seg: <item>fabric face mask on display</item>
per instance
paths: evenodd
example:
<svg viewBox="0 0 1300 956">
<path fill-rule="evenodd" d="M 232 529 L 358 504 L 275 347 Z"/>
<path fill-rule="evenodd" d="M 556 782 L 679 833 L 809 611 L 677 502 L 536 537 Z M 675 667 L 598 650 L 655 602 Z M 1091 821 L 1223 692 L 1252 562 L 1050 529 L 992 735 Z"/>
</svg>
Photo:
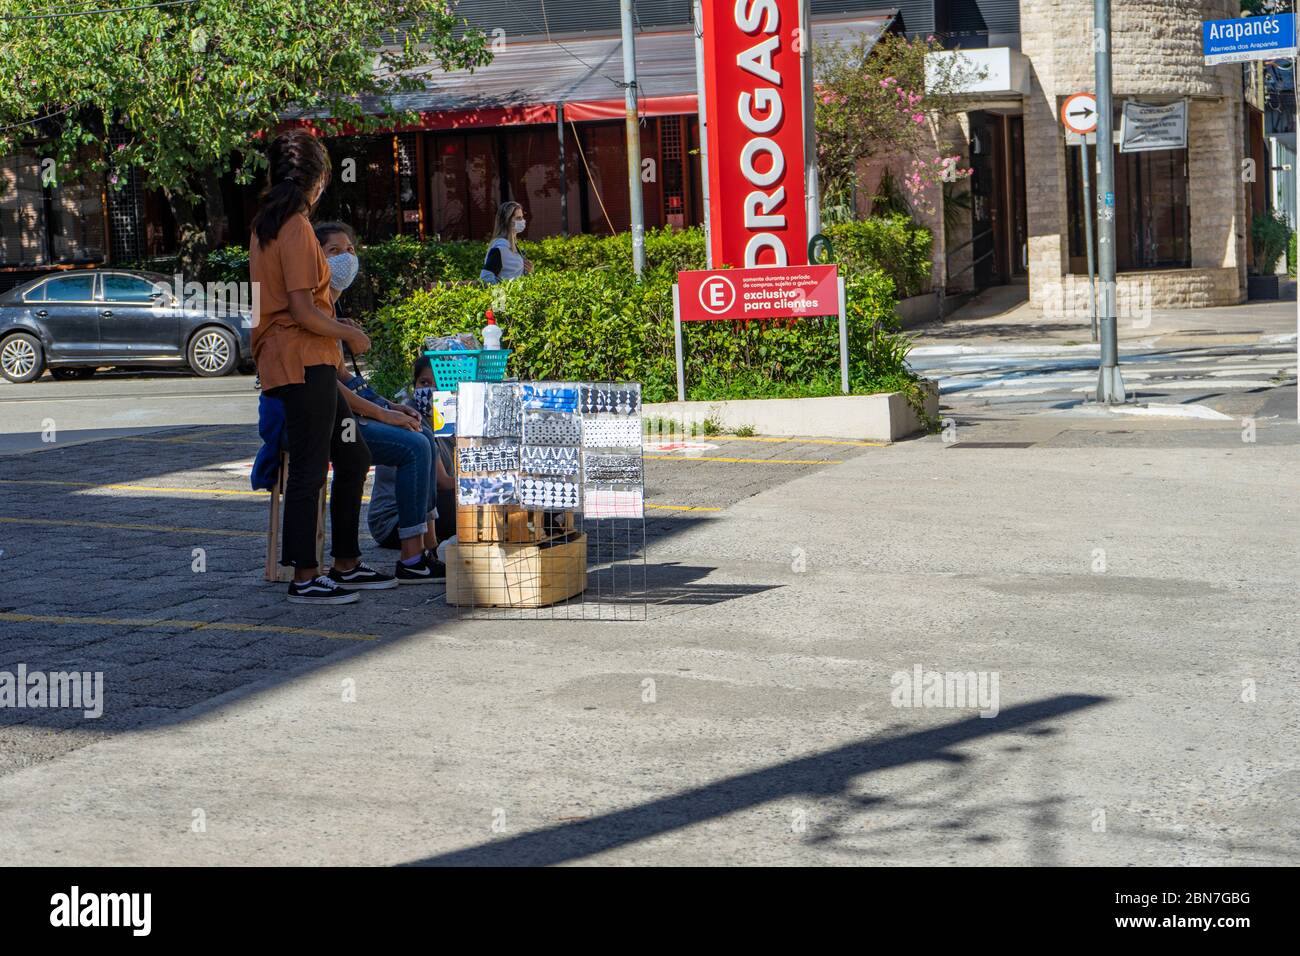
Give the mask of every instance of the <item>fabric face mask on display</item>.
<svg viewBox="0 0 1300 956">
<path fill-rule="evenodd" d="M 359 260 L 355 254 L 344 252 L 326 259 L 331 271 L 331 287 L 340 292 L 346 290 L 353 282 L 359 270 Z"/>
</svg>

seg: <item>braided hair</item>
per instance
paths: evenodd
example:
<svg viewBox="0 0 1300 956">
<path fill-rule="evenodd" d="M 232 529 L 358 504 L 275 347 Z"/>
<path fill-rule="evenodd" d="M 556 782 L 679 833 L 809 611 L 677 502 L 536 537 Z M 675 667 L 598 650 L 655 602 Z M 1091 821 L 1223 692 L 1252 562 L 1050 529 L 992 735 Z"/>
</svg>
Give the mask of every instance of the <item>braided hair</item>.
<svg viewBox="0 0 1300 956">
<path fill-rule="evenodd" d="M 308 194 L 322 180 L 328 185 L 331 169 L 329 156 L 320 140 L 305 130 L 295 129 L 280 133 L 267 148 L 268 172 L 267 185 L 260 197 L 261 206 L 252 224 L 252 230 L 263 247 L 276 238 L 285 221 L 295 214 L 309 212 Z"/>
</svg>

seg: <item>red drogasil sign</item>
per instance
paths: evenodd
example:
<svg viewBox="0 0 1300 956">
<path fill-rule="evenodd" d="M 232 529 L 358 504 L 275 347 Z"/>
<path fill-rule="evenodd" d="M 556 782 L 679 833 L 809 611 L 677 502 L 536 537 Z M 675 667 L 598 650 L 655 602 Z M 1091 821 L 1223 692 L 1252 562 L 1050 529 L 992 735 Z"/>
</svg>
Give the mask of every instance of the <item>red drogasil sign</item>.
<svg viewBox="0 0 1300 956">
<path fill-rule="evenodd" d="M 682 321 L 781 319 L 837 315 L 839 311 L 837 269 L 835 265 L 804 265 L 806 266 L 680 272 L 678 276 L 680 317 Z"/>
<path fill-rule="evenodd" d="M 742 267 L 806 264 L 808 240 L 805 203 L 798 0 L 704 0 L 702 7 L 710 198 L 709 217 L 713 264 Z"/>
</svg>

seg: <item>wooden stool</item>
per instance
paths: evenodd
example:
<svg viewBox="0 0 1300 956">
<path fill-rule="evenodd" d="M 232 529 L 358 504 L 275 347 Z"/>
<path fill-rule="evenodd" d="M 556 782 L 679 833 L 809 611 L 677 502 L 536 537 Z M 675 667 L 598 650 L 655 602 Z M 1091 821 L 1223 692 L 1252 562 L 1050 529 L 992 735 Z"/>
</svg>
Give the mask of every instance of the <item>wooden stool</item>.
<svg viewBox="0 0 1300 956">
<path fill-rule="evenodd" d="M 287 452 L 281 452 L 277 480 L 271 492 L 265 570 L 265 581 L 285 583 L 293 579 L 294 567 L 280 565 L 280 539 L 282 526 L 281 501 L 287 482 L 289 456 Z M 327 472 L 326 481 L 322 486 L 318 499 L 316 543 L 317 568 L 323 567 L 325 531 L 326 496 L 329 477 Z"/>
</svg>

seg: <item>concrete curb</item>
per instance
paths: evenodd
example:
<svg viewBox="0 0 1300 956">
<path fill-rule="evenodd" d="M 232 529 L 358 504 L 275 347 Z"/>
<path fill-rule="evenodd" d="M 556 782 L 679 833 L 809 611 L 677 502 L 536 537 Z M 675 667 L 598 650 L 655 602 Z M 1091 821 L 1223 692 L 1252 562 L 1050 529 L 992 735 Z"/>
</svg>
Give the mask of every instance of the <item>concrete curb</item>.
<svg viewBox="0 0 1300 956">
<path fill-rule="evenodd" d="M 679 423 L 688 433 L 694 425 L 698 433 L 704 421 L 710 419 L 726 432 L 749 428 L 761 436 L 816 437 L 884 441 L 895 441 L 923 431 L 924 423 L 901 392 L 814 398 L 735 400 L 707 402 L 695 401 L 646 404 L 643 409 L 643 417 L 652 421 L 659 418 Z M 938 384 L 927 379 L 925 409 L 930 418 L 938 418 Z"/>
</svg>

